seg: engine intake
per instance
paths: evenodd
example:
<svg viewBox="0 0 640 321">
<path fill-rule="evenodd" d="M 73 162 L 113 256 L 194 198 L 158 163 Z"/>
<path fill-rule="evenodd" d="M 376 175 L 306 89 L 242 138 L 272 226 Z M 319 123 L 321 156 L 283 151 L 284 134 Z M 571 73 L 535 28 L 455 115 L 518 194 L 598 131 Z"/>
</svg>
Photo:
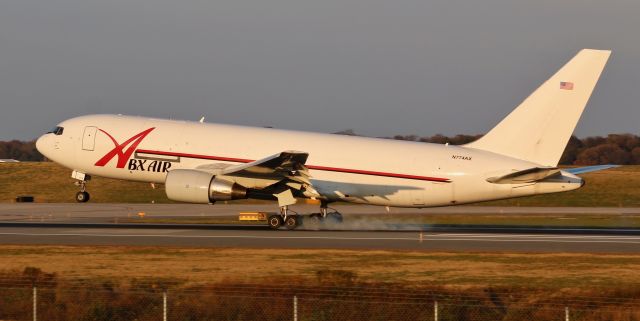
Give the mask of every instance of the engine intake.
<svg viewBox="0 0 640 321">
<path fill-rule="evenodd" d="M 247 197 L 247 189 L 239 184 L 217 177 L 213 174 L 202 171 L 183 169 L 176 169 L 169 172 L 166 177 L 165 186 L 167 197 L 172 200 L 181 202 L 205 204 L 229 200 L 242 199 Z"/>
</svg>

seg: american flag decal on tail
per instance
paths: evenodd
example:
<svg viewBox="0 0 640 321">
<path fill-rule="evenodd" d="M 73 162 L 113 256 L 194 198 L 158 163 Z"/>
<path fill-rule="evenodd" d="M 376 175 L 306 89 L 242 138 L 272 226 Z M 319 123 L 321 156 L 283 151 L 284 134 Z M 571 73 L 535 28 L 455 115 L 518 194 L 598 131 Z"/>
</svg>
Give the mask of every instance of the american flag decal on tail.
<svg viewBox="0 0 640 321">
<path fill-rule="evenodd" d="M 571 82 L 560 82 L 560 89 L 567 90 L 573 90 L 574 86 L 575 85 Z"/>
</svg>

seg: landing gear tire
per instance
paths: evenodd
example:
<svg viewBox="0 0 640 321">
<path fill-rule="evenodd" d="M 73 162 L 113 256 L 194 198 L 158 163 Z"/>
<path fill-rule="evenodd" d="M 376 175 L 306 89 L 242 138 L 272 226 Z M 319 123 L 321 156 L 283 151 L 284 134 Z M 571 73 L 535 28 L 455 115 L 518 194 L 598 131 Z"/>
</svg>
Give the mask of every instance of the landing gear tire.
<svg viewBox="0 0 640 321">
<path fill-rule="evenodd" d="M 317 213 L 313 213 L 315 214 L 311 214 L 307 217 L 305 217 L 304 224 L 305 228 L 307 228 L 313 230 L 319 230 L 322 226 L 324 219 L 321 214 Z"/>
<path fill-rule="evenodd" d="M 289 230 L 291 230 L 295 229 L 298 225 L 299 218 L 295 215 L 291 215 L 293 216 L 288 216 L 284 222 L 284 226 Z"/>
<path fill-rule="evenodd" d="M 283 224 L 283 220 L 281 216 L 277 215 L 273 215 L 269 217 L 268 223 L 270 228 L 276 230 L 280 228 Z"/>
<path fill-rule="evenodd" d="M 343 222 L 343 218 L 342 214 L 337 212 L 332 212 L 334 213 L 328 213 L 326 219 L 328 221 L 334 223 L 341 223 Z"/>
<path fill-rule="evenodd" d="M 84 203 L 88 202 L 90 198 L 90 194 L 88 192 L 84 191 L 81 191 L 77 193 L 75 197 L 76 201 L 80 203 Z"/>
</svg>

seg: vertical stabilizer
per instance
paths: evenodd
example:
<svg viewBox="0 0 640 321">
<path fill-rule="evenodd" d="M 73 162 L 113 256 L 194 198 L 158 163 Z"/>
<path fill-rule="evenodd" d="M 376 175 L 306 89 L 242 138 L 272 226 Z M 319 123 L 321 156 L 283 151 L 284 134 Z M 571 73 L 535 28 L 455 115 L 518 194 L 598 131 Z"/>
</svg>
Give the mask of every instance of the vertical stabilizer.
<svg viewBox="0 0 640 321">
<path fill-rule="evenodd" d="M 599 78 L 612 51 L 604 50 L 583 49 L 554 75 L 545 82 L 512 112 L 487 134 L 478 140 L 464 146 L 488 151 L 528 161 L 547 166 L 556 166 Z"/>
</svg>

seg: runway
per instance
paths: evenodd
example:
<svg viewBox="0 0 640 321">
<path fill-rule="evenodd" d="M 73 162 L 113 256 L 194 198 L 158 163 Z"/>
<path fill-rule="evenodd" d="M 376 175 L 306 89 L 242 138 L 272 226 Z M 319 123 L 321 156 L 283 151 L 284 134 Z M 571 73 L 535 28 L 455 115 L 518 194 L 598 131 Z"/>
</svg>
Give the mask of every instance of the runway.
<svg viewBox="0 0 640 321">
<path fill-rule="evenodd" d="M 177 212 L 198 215 L 198 211 L 213 210 L 206 215 L 228 215 L 255 207 L 254 205 L 202 206 L 169 205 L 163 206 L 153 205 L 49 204 L 33 204 L 23 207 L 19 204 L 0 205 L 0 244 L 102 245 L 217 247 L 270 248 L 312 248 L 446 251 L 523 252 L 623 253 L 640 253 L 640 229 L 604 229 L 546 228 L 514 226 L 405 226 L 403 230 L 328 230 L 272 231 L 261 225 L 235 225 L 125 224 L 112 222 L 114 215 L 126 216 L 137 211 L 147 211 L 156 216 L 175 216 Z M 520 211 L 533 212 L 535 208 L 506 208 L 459 207 L 422 210 L 426 212 L 433 211 L 455 211 L 467 213 L 475 213 Z M 616 209 L 600 209 L 600 211 L 625 211 L 630 214 L 638 213 L 638 209 Z M 350 210 L 362 211 L 383 210 L 377 207 L 354 207 Z M 542 208 L 542 212 L 558 212 L 558 208 Z M 589 213 L 596 213 L 594 208 L 584 209 Z M 399 210 L 406 214 L 416 209 Z M 571 212 L 578 212 L 576 208 L 567 208 Z"/>
<path fill-rule="evenodd" d="M 391 232 L 369 231 L 278 231 L 250 229 L 246 230 L 164 229 L 112 228 L 0 227 L 0 243 L 7 244 L 101 245 L 177 246 L 202 247 L 284 248 L 380 249 L 448 251 L 555 252 L 640 253 L 640 235 L 562 235 L 540 234 L 490 233 L 447 233 L 395 231 Z"/>
<path fill-rule="evenodd" d="M 138 213 L 142 212 L 151 217 L 190 216 L 212 217 L 236 215 L 240 212 L 261 211 L 275 211 L 276 207 L 273 203 L 263 204 L 221 204 L 209 205 L 187 204 L 112 204 L 90 203 L 81 204 L 73 203 L 6 203 L 0 205 L 0 222 L 21 221 L 44 222 L 60 221 L 69 222 L 112 222 L 116 219 L 135 217 Z M 640 208 L 584 207 L 501 207 L 479 206 L 460 206 L 418 209 L 412 208 L 393 208 L 387 209 L 377 206 L 355 205 L 341 205 L 335 207 L 341 212 L 347 214 L 466 214 L 474 215 L 493 214 L 509 215 L 514 214 L 562 214 L 585 215 L 603 214 L 640 215 Z M 318 205 L 291 205 L 291 210 L 302 213 L 318 212 Z"/>
</svg>

